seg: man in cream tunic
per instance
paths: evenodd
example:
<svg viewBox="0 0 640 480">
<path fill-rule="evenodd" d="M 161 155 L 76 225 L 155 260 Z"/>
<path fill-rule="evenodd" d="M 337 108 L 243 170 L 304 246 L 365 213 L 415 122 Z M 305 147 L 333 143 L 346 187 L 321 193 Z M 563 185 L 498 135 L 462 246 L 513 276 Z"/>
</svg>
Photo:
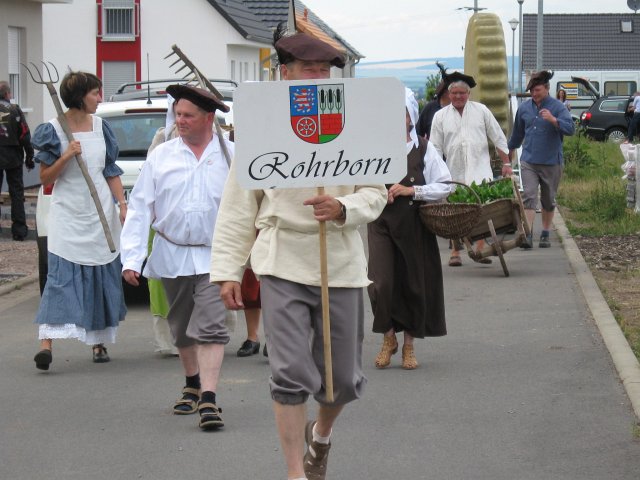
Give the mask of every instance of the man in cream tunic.
<svg viewBox="0 0 640 480">
<path fill-rule="evenodd" d="M 242 268 L 250 255 L 252 270 L 260 276 L 262 309 L 271 373 L 270 385 L 277 425 L 288 471 L 288 479 L 325 479 L 332 426 L 345 405 L 361 396 L 366 380 L 362 371 L 363 309 L 363 288 L 368 282 L 363 244 L 356 227 L 378 218 L 386 203 L 386 188 L 382 185 L 326 187 L 326 195 L 318 196 L 314 188 L 257 190 L 243 190 L 237 182 L 234 161 L 224 192 L 213 243 L 211 262 L 211 280 L 221 284 L 221 294 L 227 308 L 238 309 L 243 307 L 240 289 Z M 306 34 L 298 33 L 275 42 L 282 78 L 286 80 L 328 78 L 331 66 L 344 67 L 344 57 L 336 49 Z M 326 221 L 332 353 L 334 368 L 334 402 L 328 403 L 325 392 L 319 247 L 319 221 Z M 316 421 L 307 422 L 305 403 L 311 394 L 320 405 Z M 301 454 L 305 439 L 308 446 L 304 459 Z"/>
<path fill-rule="evenodd" d="M 474 180 L 477 184 L 486 179 L 493 180 L 493 173 L 491 167 L 488 139 L 493 142 L 503 163 L 502 175 L 507 176 L 512 174 L 506 138 L 494 116 L 484 104 L 469 100 L 470 91 L 476 84 L 473 77 L 456 72 L 446 75 L 451 104 L 436 112 L 432 123 L 430 140 L 440 155 L 445 159 L 453 180 L 470 185 Z M 449 264 L 453 266 L 461 266 L 459 251 L 453 250 Z M 481 248 L 480 241 L 477 247 Z"/>
</svg>

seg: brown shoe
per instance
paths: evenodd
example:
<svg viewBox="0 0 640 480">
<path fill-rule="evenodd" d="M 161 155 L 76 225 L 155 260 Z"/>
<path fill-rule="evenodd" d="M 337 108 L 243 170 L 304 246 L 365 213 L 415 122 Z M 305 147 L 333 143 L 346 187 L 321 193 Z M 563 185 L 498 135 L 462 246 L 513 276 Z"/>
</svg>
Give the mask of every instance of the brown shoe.
<svg viewBox="0 0 640 480">
<path fill-rule="evenodd" d="M 390 365 L 391 357 L 393 354 L 397 353 L 398 349 L 398 343 L 395 335 L 391 336 L 384 335 L 383 339 L 383 343 L 380 351 L 376 357 L 375 364 L 377 368 L 385 368 Z"/>
<path fill-rule="evenodd" d="M 402 368 L 409 370 L 415 369 L 419 366 L 415 355 L 413 345 L 404 345 L 402 349 Z"/>
<path fill-rule="evenodd" d="M 305 438 L 307 445 L 307 449 L 303 461 L 304 472 L 308 480 L 324 480 L 326 474 L 328 457 L 329 451 L 331 447 L 331 443 L 325 445 L 317 442 L 313 442 L 313 429 L 316 422 L 314 421 L 310 421 L 306 424 L 305 431 Z"/>
</svg>

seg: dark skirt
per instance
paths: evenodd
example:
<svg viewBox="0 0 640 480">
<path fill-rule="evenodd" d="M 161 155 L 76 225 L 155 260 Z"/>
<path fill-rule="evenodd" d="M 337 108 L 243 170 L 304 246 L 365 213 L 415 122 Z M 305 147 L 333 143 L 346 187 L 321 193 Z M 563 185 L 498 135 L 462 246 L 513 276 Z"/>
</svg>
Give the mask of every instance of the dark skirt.
<svg viewBox="0 0 640 480">
<path fill-rule="evenodd" d="M 446 335 L 446 328 L 442 268 L 438 244 L 435 236 L 424 228 L 420 221 L 418 207 L 415 203 L 404 197 L 388 207 L 393 207 L 392 212 L 383 213 L 380 218 L 368 225 L 369 267 L 369 278 L 373 282 L 368 288 L 374 315 L 373 331 L 377 333 L 385 333 L 392 328 L 397 332 L 405 331 L 415 338 L 420 338 Z"/>
</svg>

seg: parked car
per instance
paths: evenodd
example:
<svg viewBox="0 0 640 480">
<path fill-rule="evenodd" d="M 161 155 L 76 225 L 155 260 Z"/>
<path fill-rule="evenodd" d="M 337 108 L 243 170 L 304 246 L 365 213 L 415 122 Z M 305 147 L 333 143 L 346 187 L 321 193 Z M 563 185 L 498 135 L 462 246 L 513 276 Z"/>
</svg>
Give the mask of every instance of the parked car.
<svg viewBox="0 0 640 480">
<path fill-rule="evenodd" d="M 119 102 L 132 100 L 166 98 L 166 87 L 171 84 L 180 83 L 185 81 L 181 79 L 162 79 L 155 80 L 125 83 L 119 86 L 115 93 L 109 96 L 108 102 Z M 210 79 L 210 81 L 222 96 L 225 103 L 232 108 L 233 97 L 233 93 L 238 85 L 234 80 L 218 79 Z M 224 126 L 229 126 L 233 124 L 233 116 L 232 109 L 228 113 L 218 111 L 217 115 L 219 123 Z"/>
<path fill-rule="evenodd" d="M 620 143 L 626 139 L 629 122 L 628 107 L 630 103 L 628 96 L 605 96 L 596 100 L 592 106 L 581 115 L 580 124 L 585 130 L 586 134 L 596 140 L 606 140 Z"/>
<path fill-rule="evenodd" d="M 579 77 L 572 77 L 572 80 L 582 84 L 594 95 L 594 104 L 581 114 L 580 121 L 580 125 L 588 136 L 596 140 L 605 141 L 605 140 L 619 143 L 625 140 L 627 133 L 630 116 L 629 115 L 629 106 L 632 100 L 629 96 L 614 95 L 606 96 L 600 96 L 594 86 L 588 81 Z"/>
<path fill-rule="evenodd" d="M 130 195 L 147 155 L 148 148 L 158 128 L 166 126 L 167 103 L 166 94 L 160 97 L 101 103 L 98 108 L 96 114 L 107 121 L 114 132 L 119 148 L 119 155 L 116 163 L 125 172 L 121 177 L 126 199 Z M 43 286 L 48 271 L 47 256 L 47 238 L 48 230 L 47 226 L 51 196 L 54 185 L 40 187 L 38 197 L 36 214 L 37 242 L 39 253 L 39 271 L 41 286 Z M 132 287 L 124 282 L 126 296 L 132 292 Z M 223 125 L 224 119 L 217 112 L 219 122 Z M 232 101 L 224 101 L 231 107 Z M 141 292 L 147 289 L 136 289 Z"/>
</svg>

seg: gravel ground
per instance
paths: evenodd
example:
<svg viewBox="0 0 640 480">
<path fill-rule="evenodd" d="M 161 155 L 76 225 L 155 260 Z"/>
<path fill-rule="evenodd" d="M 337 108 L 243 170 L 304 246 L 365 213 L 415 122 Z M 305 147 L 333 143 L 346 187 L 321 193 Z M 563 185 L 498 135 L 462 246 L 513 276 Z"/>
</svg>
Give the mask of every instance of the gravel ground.
<svg viewBox="0 0 640 480">
<path fill-rule="evenodd" d="M 27 240 L 20 242 L 11 240 L 11 237 L 2 236 L 0 239 L 0 285 L 38 272 L 37 245 L 35 240 Z M 3 225 L 3 233 L 6 227 Z"/>
</svg>

